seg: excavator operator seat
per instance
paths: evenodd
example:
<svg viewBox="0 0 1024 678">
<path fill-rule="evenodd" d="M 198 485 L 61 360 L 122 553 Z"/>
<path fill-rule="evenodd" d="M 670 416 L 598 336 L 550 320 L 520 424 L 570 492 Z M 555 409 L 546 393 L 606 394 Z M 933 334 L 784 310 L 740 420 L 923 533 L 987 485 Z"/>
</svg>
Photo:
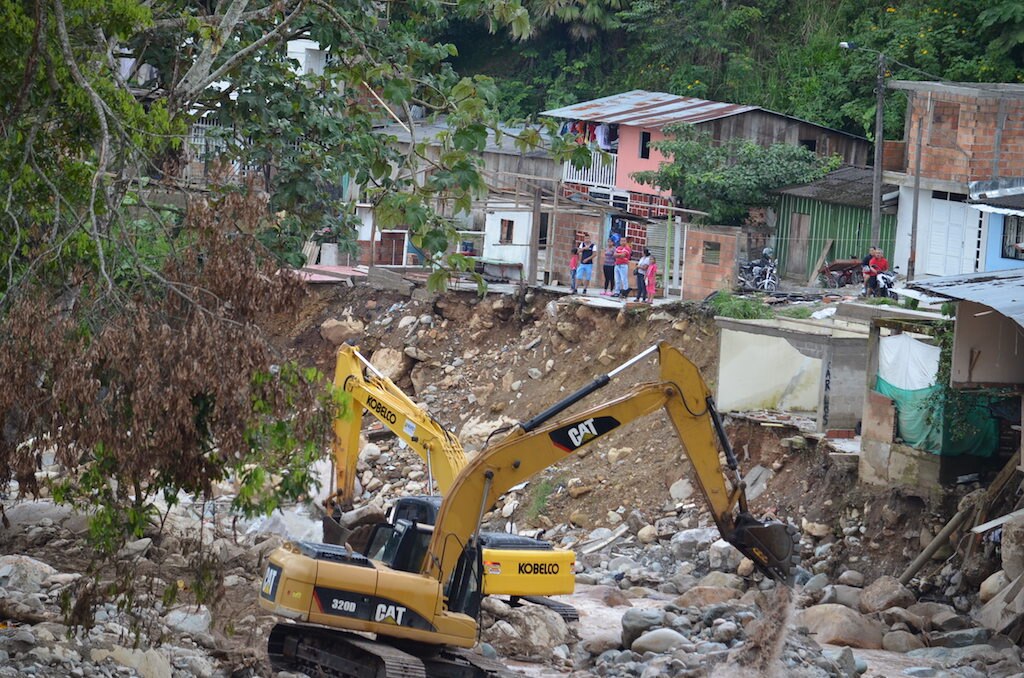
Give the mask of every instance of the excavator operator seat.
<svg viewBox="0 0 1024 678">
<path fill-rule="evenodd" d="M 433 533 L 433 526 L 420 524 L 406 519 L 400 519 L 393 524 L 381 523 L 376 526 L 368 546 L 366 554 L 369 558 L 376 560 L 393 569 L 408 572 L 419 572 Z"/>
</svg>

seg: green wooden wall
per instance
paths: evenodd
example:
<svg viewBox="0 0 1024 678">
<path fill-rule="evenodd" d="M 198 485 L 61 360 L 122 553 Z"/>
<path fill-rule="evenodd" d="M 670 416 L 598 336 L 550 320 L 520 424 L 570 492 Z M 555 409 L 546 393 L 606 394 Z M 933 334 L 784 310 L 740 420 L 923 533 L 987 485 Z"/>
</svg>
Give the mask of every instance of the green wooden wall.
<svg viewBox="0 0 1024 678">
<path fill-rule="evenodd" d="M 809 273 L 816 263 L 825 244 L 830 237 L 834 240 L 826 257 L 827 261 L 863 257 L 871 245 L 878 244 L 890 260 L 892 260 L 896 229 L 896 214 L 881 214 L 880 243 L 870 243 L 871 210 L 851 206 L 827 203 L 807 198 L 783 195 L 777 208 L 776 245 L 780 274 L 785 276 L 793 253 L 790 230 L 794 213 L 811 215 L 806 254 L 806 269 Z"/>
</svg>

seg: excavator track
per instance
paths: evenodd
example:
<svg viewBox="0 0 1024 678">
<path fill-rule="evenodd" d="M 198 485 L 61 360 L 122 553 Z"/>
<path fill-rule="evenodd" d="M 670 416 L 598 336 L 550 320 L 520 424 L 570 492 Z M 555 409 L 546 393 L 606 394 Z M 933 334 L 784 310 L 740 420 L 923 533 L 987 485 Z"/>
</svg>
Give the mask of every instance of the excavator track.
<svg viewBox="0 0 1024 678">
<path fill-rule="evenodd" d="M 413 646 L 403 649 L 354 634 L 311 625 L 282 623 L 272 629 L 268 642 L 268 654 L 274 670 L 299 670 L 310 675 L 336 678 L 510 678 L 514 675 L 497 662 L 467 650 L 456 648 L 428 646 Z"/>
<path fill-rule="evenodd" d="M 556 612 L 565 622 L 569 623 L 579 621 L 579 612 L 574 606 L 561 602 L 545 596 L 513 596 L 510 600 L 511 605 L 518 605 L 520 600 L 549 608 Z"/>
</svg>

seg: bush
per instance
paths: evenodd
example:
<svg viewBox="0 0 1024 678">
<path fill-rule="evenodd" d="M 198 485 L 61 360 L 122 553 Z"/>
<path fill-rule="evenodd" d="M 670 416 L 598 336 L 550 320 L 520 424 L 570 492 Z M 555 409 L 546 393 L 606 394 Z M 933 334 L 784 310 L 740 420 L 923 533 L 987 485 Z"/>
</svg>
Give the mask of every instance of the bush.
<svg viewBox="0 0 1024 678">
<path fill-rule="evenodd" d="M 762 301 L 760 296 L 747 297 L 734 295 L 730 292 L 722 291 L 709 298 L 706 302 L 711 309 L 714 315 L 739 319 L 770 319 L 776 317 L 773 309 Z"/>
</svg>

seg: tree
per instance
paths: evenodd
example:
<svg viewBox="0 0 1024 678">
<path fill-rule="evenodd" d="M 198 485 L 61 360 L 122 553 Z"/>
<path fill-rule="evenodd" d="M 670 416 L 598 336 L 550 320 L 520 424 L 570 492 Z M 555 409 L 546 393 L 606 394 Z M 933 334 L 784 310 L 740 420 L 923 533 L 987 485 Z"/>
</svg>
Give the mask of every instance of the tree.
<svg viewBox="0 0 1024 678">
<path fill-rule="evenodd" d="M 58 500 L 78 504 L 92 512 L 92 535 L 101 554 L 110 555 L 154 518 L 156 497 L 208 496 L 213 484 L 230 476 L 241 482 L 234 508 L 246 514 L 264 513 L 309 491 L 311 462 L 323 451 L 331 418 L 346 405 L 318 372 L 288 362 L 260 328 L 265 315 L 292 308 L 303 292 L 298 280 L 278 272 L 314 230 L 327 226 L 352 241 L 352 210 L 340 189 L 346 177 L 362 186 L 363 197 L 378 205 L 381 223 L 407 223 L 415 243 L 441 263 L 455 229 L 435 208 L 465 209 L 484 186 L 476 162 L 487 135 L 493 86 L 488 78 L 460 79 L 445 62 L 453 49 L 421 40 L 420 29 L 443 16 L 444 2 L 427 0 L 395 8 L 386 22 L 379 3 L 329 0 L 198 1 L 0 0 L 6 31 L 0 46 L 0 178 L 3 226 L 0 232 L 0 368 L 6 379 L 0 395 L 0 483 L 16 478 L 23 494 L 38 492 L 35 473 L 38 456 L 51 449 L 69 473 L 49 489 Z M 389 135 L 374 132 L 383 120 L 410 119 L 413 105 L 448 116 L 450 132 L 426 173 L 415 172 L 427 161 L 419 139 L 407 155 L 398 155 Z M 198 189 L 179 180 L 189 126 L 203 115 L 223 128 L 209 186 Z M 287 40 L 311 37 L 329 56 L 322 72 L 302 73 L 286 54 Z M 509 19 L 507 5 L 484 3 L 476 9 Z M 529 129 L 518 143 L 536 142 L 540 132 Z M 231 165 L 251 170 L 243 177 L 231 176 Z"/>
<path fill-rule="evenodd" d="M 838 157 L 822 158 L 802 147 L 785 144 L 774 144 L 766 148 L 748 140 L 733 139 L 718 145 L 710 134 L 685 124 L 665 128 L 673 138 L 652 145 L 673 160 L 656 170 L 636 173 L 634 179 L 670 191 L 687 207 L 706 212 L 708 222 L 723 225 L 739 225 L 747 218 L 752 208 L 770 206 L 777 200 L 770 192 L 784 186 L 811 182 L 820 178 L 838 165 Z"/>
</svg>

